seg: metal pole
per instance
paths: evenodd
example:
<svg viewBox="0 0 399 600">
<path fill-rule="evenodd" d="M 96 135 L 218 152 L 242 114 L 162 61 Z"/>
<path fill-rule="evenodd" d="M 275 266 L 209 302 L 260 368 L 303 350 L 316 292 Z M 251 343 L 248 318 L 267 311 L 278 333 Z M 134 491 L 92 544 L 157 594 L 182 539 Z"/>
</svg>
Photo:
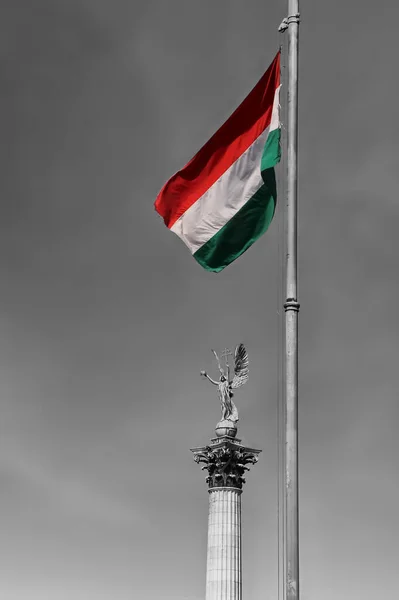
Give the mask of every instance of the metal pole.
<svg viewBox="0 0 399 600">
<path fill-rule="evenodd" d="M 299 531 L 298 456 L 298 320 L 299 304 L 297 300 L 297 158 L 298 136 L 298 40 L 299 18 L 299 0 L 288 0 L 288 16 L 286 20 L 288 32 L 288 90 L 287 187 L 286 234 L 286 301 L 284 305 L 285 311 L 285 405 L 286 412 L 285 433 L 285 515 L 286 522 L 284 543 L 286 555 L 286 569 L 285 596 L 286 600 L 299 600 Z"/>
</svg>

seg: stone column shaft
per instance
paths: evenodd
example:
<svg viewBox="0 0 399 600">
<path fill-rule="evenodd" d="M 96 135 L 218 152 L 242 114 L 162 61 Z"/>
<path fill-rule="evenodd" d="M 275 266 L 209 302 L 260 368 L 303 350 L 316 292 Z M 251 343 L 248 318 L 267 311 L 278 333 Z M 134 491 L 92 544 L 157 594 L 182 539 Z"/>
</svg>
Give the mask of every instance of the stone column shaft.
<svg viewBox="0 0 399 600">
<path fill-rule="evenodd" d="M 241 565 L 241 489 L 223 487 L 209 489 L 209 507 L 208 530 L 206 592 L 206 600 L 242 600 Z"/>
<path fill-rule="evenodd" d="M 242 445 L 239 440 L 223 431 L 223 435 L 211 440 L 210 445 L 192 449 L 195 461 L 203 464 L 202 469 L 208 472 L 207 480 L 209 496 L 208 537 L 207 554 L 206 600 L 242 600 L 241 526 L 241 501 L 242 487 L 245 482 L 244 473 L 249 470 L 249 466 L 257 462 L 260 451 Z"/>
</svg>

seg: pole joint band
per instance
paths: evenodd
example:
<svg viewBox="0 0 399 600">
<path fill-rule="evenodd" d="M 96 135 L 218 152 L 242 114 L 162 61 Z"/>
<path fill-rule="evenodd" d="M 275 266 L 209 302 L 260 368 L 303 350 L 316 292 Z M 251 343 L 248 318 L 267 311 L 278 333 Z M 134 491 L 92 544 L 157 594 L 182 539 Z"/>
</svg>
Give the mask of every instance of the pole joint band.
<svg viewBox="0 0 399 600">
<path fill-rule="evenodd" d="M 295 298 L 287 298 L 287 299 L 284 305 L 284 308 L 286 312 L 291 311 L 299 312 L 300 305 Z"/>
<path fill-rule="evenodd" d="M 282 33 L 284 32 L 288 29 L 289 25 L 295 23 L 299 25 L 300 21 L 300 13 L 296 13 L 296 14 L 288 16 L 289 17 L 284 18 L 278 29 L 279 32 Z"/>
</svg>

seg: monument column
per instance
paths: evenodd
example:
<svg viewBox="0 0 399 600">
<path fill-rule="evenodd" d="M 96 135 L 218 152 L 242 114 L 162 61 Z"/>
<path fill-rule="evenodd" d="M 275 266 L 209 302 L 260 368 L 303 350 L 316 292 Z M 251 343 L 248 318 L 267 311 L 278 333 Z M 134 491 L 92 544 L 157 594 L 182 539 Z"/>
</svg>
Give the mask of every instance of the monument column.
<svg viewBox="0 0 399 600">
<path fill-rule="evenodd" d="M 219 422 L 216 431 L 216 438 L 212 439 L 208 446 L 192 449 L 196 463 L 204 463 L 202 469 L 207 470 L 208 474 L 206 481 L 208 485 L 209 503 L 207 557 L 206 590 L 206 600 L 242 600 L 242 568 L 241 545 L 241 501 L 242 487 L 245 482 L 244 473 L 249 470 L 248 464 L 256 464 L 260 450 L 243 446 L 240 440 L 236 438 L 237 429 L 232 422 L 227 420 Z"/>
</svg>

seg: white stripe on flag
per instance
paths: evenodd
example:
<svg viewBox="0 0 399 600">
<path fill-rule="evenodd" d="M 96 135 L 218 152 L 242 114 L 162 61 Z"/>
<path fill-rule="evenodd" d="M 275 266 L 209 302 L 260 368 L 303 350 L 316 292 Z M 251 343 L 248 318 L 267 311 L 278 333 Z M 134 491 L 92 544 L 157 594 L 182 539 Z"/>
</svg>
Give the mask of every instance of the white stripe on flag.
<svg viewBox="0 0 399 600">
<path fill-rule="evenodd" d="M 207 242 L 235 215 L 263 184 L 260 169 L 260 165 L 264 147 L 269 133 L 279 127 L 279 96 L 280 86 L 275 93 L 270 125 L 215 183 L 192 205 L 185 212 L 173 225 L 170 229 L 183 240 L 193 254 Z"/>
</svg>

